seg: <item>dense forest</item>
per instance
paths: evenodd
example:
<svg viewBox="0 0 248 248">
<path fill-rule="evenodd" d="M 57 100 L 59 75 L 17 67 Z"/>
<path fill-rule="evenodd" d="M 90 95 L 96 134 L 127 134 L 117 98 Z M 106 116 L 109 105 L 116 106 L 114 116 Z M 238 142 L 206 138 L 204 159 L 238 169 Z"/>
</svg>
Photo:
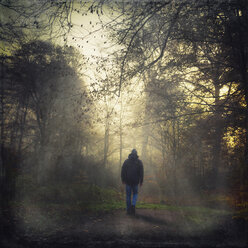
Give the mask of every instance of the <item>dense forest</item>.
<svg viewBox="0 0 248 248">
<path fill-rule="evenodd" d="M 140 188 L 139 201 L 146 208 L 165 206 L 198 206 L 231 211 L 232 216 L 246 224 L 248 211 L 248 31 L 248 2 L 244 0 L 218 0 L 116 1 L 101 0 L 97 1 L 1 0 L 0 5 L 1 16 L 0 27 L 0 113 L 1 130 L 0 179 L 1 237 L 13 237 L 14 233 L 29 228 L 42 228 L 46 225 L 40 214 L 48 221 L 56 216 L 57 220 L 75 218 L 83 213 L 111 211 L 125 208 L 125 192 L 120 175 L 122 165 L 133 148 L 137 149 L 139 157 L 144 163 L 144 185 Z"/>
</svg>

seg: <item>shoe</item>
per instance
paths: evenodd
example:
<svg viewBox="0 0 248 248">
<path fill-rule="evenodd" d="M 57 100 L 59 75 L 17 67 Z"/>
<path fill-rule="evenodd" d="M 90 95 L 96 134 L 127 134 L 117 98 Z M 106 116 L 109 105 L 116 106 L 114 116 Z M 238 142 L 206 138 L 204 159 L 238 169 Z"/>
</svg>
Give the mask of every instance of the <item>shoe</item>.
<svg viewBox="0 0 248 248">
<path fill-rule="evenodd" d="M 131 206 L 128 210 L 127 208 L 127 215 L 131 215 L 132 213 L 132 208 Z"/>
<path fill-rule="evenodd" d="M 135 205 L 132 205 L 131 208 L 131 214 L 134 215 L 135 215 Z"/>
</svg>

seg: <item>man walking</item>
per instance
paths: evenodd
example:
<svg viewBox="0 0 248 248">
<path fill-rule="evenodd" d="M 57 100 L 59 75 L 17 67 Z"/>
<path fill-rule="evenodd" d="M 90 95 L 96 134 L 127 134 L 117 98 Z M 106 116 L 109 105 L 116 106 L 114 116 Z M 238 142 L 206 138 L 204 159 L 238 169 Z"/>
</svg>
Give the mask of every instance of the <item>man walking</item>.
<svg viewBox="0 0 248 248">
<path fill-rule="evenodd" d="M 143 177 L 144 171 L 142 162 L 138 157 L 136 149 L 133 149 L 131 153 L 130 155 L 129 153 L 128 159 L 124 162 L 122 167 L 121 174 L 122 183 L 127 185 L 126 186 L 126 206 L 127 214 L 130 214 L 135 215 L 135 207 L 138 196 L 138 185 L 142 186 L 143 181 Z M 133 195 L 132 201 L 131 202 L 131 197 L 132 193 Z"/>
</svg>

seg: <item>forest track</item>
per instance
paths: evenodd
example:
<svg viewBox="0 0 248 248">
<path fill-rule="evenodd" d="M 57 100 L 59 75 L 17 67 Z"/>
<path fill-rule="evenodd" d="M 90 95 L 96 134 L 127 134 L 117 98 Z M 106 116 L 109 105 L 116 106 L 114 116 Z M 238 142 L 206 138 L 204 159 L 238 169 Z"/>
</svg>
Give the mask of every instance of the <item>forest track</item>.
<svg viewBox="0 0 248 248">
<path fill-rule="evenodd" d="M 229 216 L 222 216 L 210 221 L 205 225 L 200 225 L 195 223 L 183 213 L 177 211 L 145 209 L 137 209 L 137 216 L 127 216 L 124 210 L 117 210 L 109 213 L 94 215 L 81 215 L 75 220 L 64 223 L 60 223 L 60 228 L 43 232 L 39 232 L 36 230 L 28 229 L 28 231 L 20 232 L 13 240 L 3 241 L 1 247 L 20 248 L 38 247 L 36 248 L 51 247 L 108 247 L 228 247 L 247 247 L 247 232 L 244 226 L 237 225 Z"/>
</svg>

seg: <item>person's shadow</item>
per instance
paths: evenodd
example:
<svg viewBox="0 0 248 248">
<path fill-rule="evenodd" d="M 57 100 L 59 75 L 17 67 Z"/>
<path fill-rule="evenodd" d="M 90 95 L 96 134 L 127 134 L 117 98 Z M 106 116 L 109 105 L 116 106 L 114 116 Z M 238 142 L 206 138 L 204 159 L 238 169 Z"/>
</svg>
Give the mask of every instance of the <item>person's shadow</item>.
<svg viewBox="0 0 248 248">
<path fill-rule="evenodd" d="M 140 214 L 136 213 L 134 217 L 140 220 L 142 220 L 146 222 L 148 222 L 152 224 L 161 225 L 168 225 L 168 224 L 165 220 L 161 219 L 151 216 L 143 215 L 144 214 Z"/>
</svg>

